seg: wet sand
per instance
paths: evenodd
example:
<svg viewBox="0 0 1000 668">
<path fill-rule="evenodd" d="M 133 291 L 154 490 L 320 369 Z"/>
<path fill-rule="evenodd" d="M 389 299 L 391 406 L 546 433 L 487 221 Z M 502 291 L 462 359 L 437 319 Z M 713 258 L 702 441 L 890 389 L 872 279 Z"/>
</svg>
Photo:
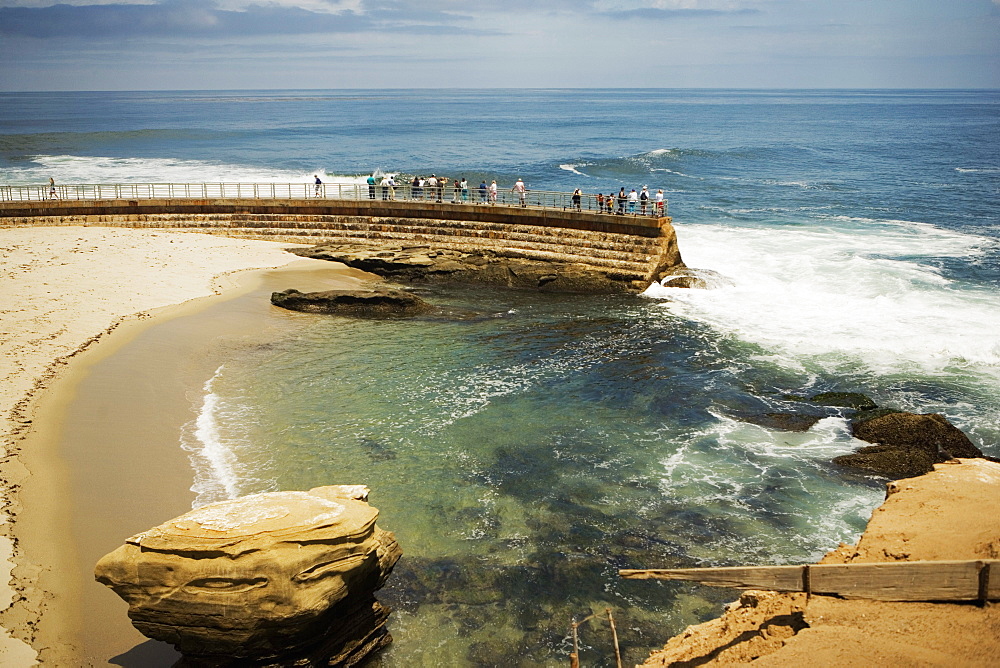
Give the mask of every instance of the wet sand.
<svg viewBox="0 0 1000 668">
<path fill-rule="evenodd" d="M 300 259 L 282 250 L 290 245 L 164 231 L 69 227 L 0 229 L 0 290 L 11 297 L 1 306 L 3 353 L 0 357 L 0 403 L 6 455 L 0 464 L 5 510 L 0 545 L 12 554 L 10 588 L 0 592 L 1 664 L 5 666 L 58 665 L 169 665 L 176 656 L 168 646 L 148 642 L 129 625 L 123 602 L 92 580 L 93 562 L 130 535 L 191 509 L 192 469 L 179 445 L 178 430 L 191 419 L 191 398 L 215 369 L 213 337 L 240 336 L 239 299 L 260 286 L 268 274 L 259 271 L 237 277 L 235 272 L 292 265 L 279 281 L 279 288 L 354 285 L 368 276 L 328 262 Z M 236 309 L 219 319 L 211 309 L 232 303 Z M 264 296 L 252 308 L 272 308 Z"/>
<path fill-rule="evenodd" d="M 92 569 L 97 560 L 123 543 L 125 538 L 190 510 L 195 499 L 192 464 L 181 446 L 181 434 L 198 417 L 204 386 L 233 349 L 267 345 L 273 333 L 259 329 L 265 312 L 274 310 L 267 299 L 272 291 L 295 287 L 304 291 L 354 287 L 365 278 L 352 277 L 349 270 L 327 262 L 299 270 L 297 265 L 253 275 L 253 290 L 230 299 L 178 310 L 134 337 L 80 362 L 65 380 L 51 388 L 56 400 L 45 416 L 60 427 L 49 441 L 66 461 L 72 509 L 71 528 L 78 554 L 74 582 L 67 583 L 79 602 L 70 607 L 81 615 L 73 621 L 77 657 L 92 665 L 155 666 L 170 666 L 178 655 L 164 643 L 147 642 L 128 622 L 125 604 L 111 591 L 93 580 Z M 278 310 L 275 329 L 307 316 Z"/>
</svg>

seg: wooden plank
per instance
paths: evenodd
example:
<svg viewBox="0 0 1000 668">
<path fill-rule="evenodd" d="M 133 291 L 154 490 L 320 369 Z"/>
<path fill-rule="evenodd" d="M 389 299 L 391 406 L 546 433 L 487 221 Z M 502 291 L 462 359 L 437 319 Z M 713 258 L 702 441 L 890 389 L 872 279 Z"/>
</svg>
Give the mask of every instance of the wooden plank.
<svg viewBox="0 0 1000 668">
<path fill-rule="evenodd" d="M 662 579 L 694 581 L 713 586 L 780 591 L 808 591 L 812 593 L 890 601 L 929 601 L 948 600 L 955 601 L 1000 600 L 1000 560 L 977 560 L 973 561 L 931 561 L 868 563 L 705 568 L 695 569 L 631 569 L 618 571 L 621 577 L 629 579 Z"/>
<path fill-rule="evenodd" d="M 890 601 L 978 600 L 980 561 L 960 562 L 909 562 L 866 564 L 862 569 L 848 564 L 831 564 L 817 565 L 810 568 L 812 591 L 816 593 L 832 593 L 848 598 L 861 598 Z"/>
<path fill-rule="evenodd" d="M 803 591 L 803 574 L 804 566 L 752 566 L 750 567 L 728 567 L 675 569 L 619 570 L 620 576 L 627 579 L 661 579 L 694 581 L 713 586 L 740 588 L 764 589 L 774 591 Z"/>
</svg>

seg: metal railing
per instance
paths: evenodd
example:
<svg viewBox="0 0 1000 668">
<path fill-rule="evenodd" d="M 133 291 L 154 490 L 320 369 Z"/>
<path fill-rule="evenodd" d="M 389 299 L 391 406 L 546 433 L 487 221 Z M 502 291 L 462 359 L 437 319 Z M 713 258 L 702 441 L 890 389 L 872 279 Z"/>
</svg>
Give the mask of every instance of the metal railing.
<svg viewBox="0 0 1000 668">
<path fill-rule="evenodd" d="M 493 205 L 628 215 L 667 216 L 667 200 L 658 205 L 651 197 L 646 202 L 621 200 L 610 194 L 601 201 L 593 194 L 530 190 L 520 193 L 504 188 L 494 192 L 471 185 L 464 190 L 453 185 L 425 186 L 421 187 L 405 184 L 390 186 L 349 183 L 314 184 L 308 183 L 136 183 L 132 184 L 81 184 L 46 186 L 22 186 L 0 185 L 0 201 L 188 199 L 306 199 L 371 200 L 431 202 L 473 205 Z"/>
</svg>

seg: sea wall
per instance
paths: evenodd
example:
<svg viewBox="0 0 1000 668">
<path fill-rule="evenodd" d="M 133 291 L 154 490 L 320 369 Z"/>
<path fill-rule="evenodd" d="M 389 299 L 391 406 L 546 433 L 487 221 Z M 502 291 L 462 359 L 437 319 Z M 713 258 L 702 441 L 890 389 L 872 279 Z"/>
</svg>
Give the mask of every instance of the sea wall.
<svg viewBox="0 0 1000 668">
<path fill-rule="evenodd" d="M 442 249 L 488 253 L 492 256 L 533 261 L 568 263 L 612 274 L 616 280 L 639 290 L 667 271 L 683 266 L 670 217 L 621 216 L 568 210 L 393 200 L 269 199 L 183 199 L 0 201 L 0 228 L 27 225 L 84 225 L 161 228 L 294 243 L 355 245 L 359 246 L 416 245 Z"/>
</svg>

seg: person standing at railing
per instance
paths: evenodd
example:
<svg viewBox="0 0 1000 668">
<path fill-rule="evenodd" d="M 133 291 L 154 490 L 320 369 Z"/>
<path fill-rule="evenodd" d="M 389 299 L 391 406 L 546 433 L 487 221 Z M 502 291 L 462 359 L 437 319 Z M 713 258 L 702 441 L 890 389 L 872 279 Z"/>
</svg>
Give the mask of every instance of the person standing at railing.
<svg viewBox="0 0 1000 668">
<path fill-rule="evenodd" d="M 649 202 L 650 197 L 649 196 L 648 187 L 644 185 L 640 194 L 639 195 L 639 199 L 641 211 L 641 215 L 645 216 L 647 211 L 647 207 Z"/>
<path fill-rule="evenodd" d="M 388 175 L 384 175 L 379 184 L 381 195 L 381 200 L 389 200 L 389 179 Z"/>
<path fill-rule="evenodd" d="M 388 175 L 388 180 L 387 187 L 388 185 L 389 199 L 394 201 L 394 193 L 396 185 L 393 175 Z"/>
<path fill-rule="evenodd" d="M 582 195 L 581 190 L 578 188 L 573 191 L 571 199 L 573 206 L 577 211 L 581 211 L 581 203 Z"/>
<path fill-rule="evenodd" d="M 482 180 L 479 188 L 480 198 L 480 202 L 484 204 L 488 202 L 488 187 L 485 181 L 486 180 Z"/>
<path fill-rule="evenodd" d="M 617 215 L 624 215 L 625 209 L 625 204 L 628 199 L 623 186 L 617 196 Z"/>
<path fill-rule="evenodd" d="M 525 200 L 526 192 L 526 188 L 524 183 L 522 179 L 518 177 L 518 179 L 510 191 L 517 194 L 519 201 L 520 206 L 526 206 Z"/>
<path fill-rule="evenodd" d="M 415 200 L 422 198 L 422 180 L 419 175 L 414 177 L 411 184 L 412 190 L 412 198 Z"/>
<path fill-rule="evenodd" d="M 663 216 L 664 200 L 663 190 L 659 189 L 654 197 L 656 213 L 661 217 Z"/>
<path fill-rule="evenodd" d="M 322 187 L 322 181 L 318 175 L 314 175 L 315 191 L 315 196 L 318 197 L 321 195 Z"/>
<path fill-rule="evenodd" d="M 628 210 L 629 214 L 634 214 L 636 205 L 638 201 L 638 195 L 635 189 L 631 189 L 631 191 L 628 196 Z"/>
<path fill-rule="evenodd" d="M 599 213 L 604 213 L 604 196 L 601 192 L 596 195 L 596 201 L 598 208 Z"/>
<path fill-rule="evenodd" d="M 491 205 L 495 205 L 497 202 L 498 188 L 496 180 L 492 180 L 491 184 L 489 187 L 489 199 Z"/>
<path fill-rule="evenodd" d="M 427 197 L 436 197 L 438 182 L 436 175 L 432 174 L 429 179 L 427 179 L 425 184 L 427 189 Z"/>
<path fill-rule="evenodd" d="M 50 198 L 57 199 L 59 198 L 57 192 L 55 182 L 53 177 L 49 177 L 49 183 L 50 187 L 49 194 Z"/>
<path fill-rule="evenodd" d="M 468 184 L 467 180 L 463 177 L 459 185 L 461 193 L 462 202 L 468 202 Z"/>
</svg>

